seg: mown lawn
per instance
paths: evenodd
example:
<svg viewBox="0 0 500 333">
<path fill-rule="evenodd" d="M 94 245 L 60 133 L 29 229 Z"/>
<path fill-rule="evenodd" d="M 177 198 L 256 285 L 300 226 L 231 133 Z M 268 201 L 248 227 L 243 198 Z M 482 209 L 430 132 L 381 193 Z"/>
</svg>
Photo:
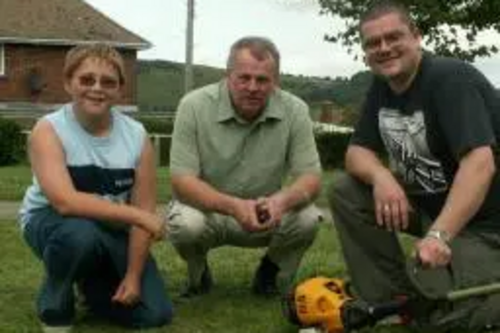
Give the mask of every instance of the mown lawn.
<svg viewBox="0 0 500 333">
<path fill-rule="evenodd" d="M 166 332 L 171 333 L 298 333 L 298 328 L 288 322 L 284 316 L 280 298 L 265 299 L 251 295 L 249 288 L 252 276 L 263 250 L 244 249 L 228 247 L 212 250 L 209 260 L 215 282 L 214 288 L 210 294 L 185 302 L 179 302 L 177 295 L 184 282 L 186 267 L 168 242 L 160 242 L 155 245 L 153 251 L 175 306 L 175 317 L 172 325 L 146 331 L 154 333 Z M 40 332 L 39 324 L 35 314 L 34 302 L 39 283 L 43 275 L 43 268 L 24 243 L 15 221 L 0 221 L 0 252 L 2 256 L 0 268 L 0 332 Z M 315 242 L 304 258 L 298 274 L 298 282 L 309 277 L 319 275 L 345 278 L 345 271 L 334 229 L 330 221 L 325 221 L 321 227 Z M 134 332 L 116 327 L 89 317 L 80 309 L 73 332 L 80 333 L 101 332 L 105 333 Z M 381 326 L 373 328 L 366 328 L 361 332 L 390 333 L 411 333 L 407 328 Z"/>
<path fill-rule="evenodd" d="M 16 166 L 0 167 L 0 200 L 16 201 L 22 199 L 24 192 L 31 182 L 31 171 L 29 166 L 25 165 L 20 165 Z"/>
<path fill-rule="evenodd" d="M 263 250 L 243 249 L 228 247 L 212 250 L 209 260 L 216 285 L 210 294 L 187 302 L 178 302 L 176 295 L 183 284 L 186 271 L 184 264 L 169 244 L 162 242 L 155 245 L 154 253 L 175 303 L 176 316 L 172 325 L 149 332 L 194 333 L 266 332 L 291 333 L 298 330 L 283 317 L 280 299 L 264 299 L 253 296 L 249 289 L 254 270 Z M 12 221 L 0 221 L 0 246 L 2 257 L 0 268 L 0 332 L 37 332 L 39 326 L 35 314 L 34 301 L 38 286 L 43 274 L 43 269 L 23 241 L 16 224 Z M 329 223 L 325 223 L 322 227 L 314 246 L 307 254 L 299 273 L 300 278 L 322 274 L 329 276 L 344 276 L 344 270 L 333 229 Z M 124 330 L 85 317 L 81 312 L 74 332 L 120 332 Z"/>
</svg>

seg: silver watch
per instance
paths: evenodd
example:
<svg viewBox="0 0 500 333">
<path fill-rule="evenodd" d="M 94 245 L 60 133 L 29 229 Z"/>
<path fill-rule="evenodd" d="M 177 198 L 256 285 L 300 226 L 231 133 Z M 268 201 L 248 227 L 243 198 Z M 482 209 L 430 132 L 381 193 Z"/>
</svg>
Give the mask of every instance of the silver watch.
<svg viewBox="0 0 500 333">
<path fill-rule="evenodd" d="M 449 246 L 451 241 L 451 237 L 447 231 L 435 229 L 429 229 L 425 237 L 428 237 L 437 239 Z"/>
</svg>

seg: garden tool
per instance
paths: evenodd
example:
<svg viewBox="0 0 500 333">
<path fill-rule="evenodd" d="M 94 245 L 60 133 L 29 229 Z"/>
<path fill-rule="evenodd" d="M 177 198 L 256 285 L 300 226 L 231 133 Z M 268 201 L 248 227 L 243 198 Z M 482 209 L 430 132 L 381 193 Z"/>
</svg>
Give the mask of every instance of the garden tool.
<svg viewBox="0 0 500 333">
<path fill-rule="evenodd" d="M 301 332 L 328 333 L 338 333 L 349 332 L 373 325 L 389 316 L 396 315 L 409 320 L 417 307 L 421 304 L 423 300 L 432 302 L 445 301 L 453 302 L 469 298 L 500 292 L 500 282 L 453 291 L 447 290 L 451 277 L 445 268 L 431 269 L 422 267 L 417 259 L 409 259 L 407 268 L 408 274 L 420 295 L 416 296 L 402 296 L 393 300 L 377 304 L 371 304 L 355 297 L 349 292 L 348 283 L 340 279 L 323 277 L 316 277 L 308 279 L 297 285 L 289 296 L 285 298 L 284 303 L 285 314 L 291 322 L 301 327 Z"/>
</svg>

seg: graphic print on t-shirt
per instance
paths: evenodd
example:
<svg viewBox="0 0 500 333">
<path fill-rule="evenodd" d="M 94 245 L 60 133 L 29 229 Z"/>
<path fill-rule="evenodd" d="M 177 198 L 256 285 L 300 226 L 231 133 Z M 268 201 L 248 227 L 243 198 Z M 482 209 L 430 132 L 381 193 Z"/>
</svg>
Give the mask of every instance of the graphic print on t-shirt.
<svg viewBox="0 0 500 333">
<path fill-rule="evenodd" d="M 448 186 L 441 163 L 431 154 L 427 140 L 423 111 L 417 111 L 410 115 L 404 115 L 397 110 L 385 108 L 381 108 L 379 114 L 379 125 L 380 133 L 389 154 L 389 160 L 391 168 L 403 181 L 407 189 L 411 194 L 432 193 L 438 193 L 446 191 Z"/>
</svg>

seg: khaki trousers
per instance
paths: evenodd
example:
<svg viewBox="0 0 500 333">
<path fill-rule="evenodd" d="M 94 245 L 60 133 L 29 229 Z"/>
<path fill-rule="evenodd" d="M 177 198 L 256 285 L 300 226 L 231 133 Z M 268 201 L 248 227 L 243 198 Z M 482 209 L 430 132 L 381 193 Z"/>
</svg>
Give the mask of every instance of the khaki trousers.
<svg viewBox="0 0 500 333">
<path fill-rule="evenodd" d="M 199 210 L 178 201 L 172 201 L 167 210 L 167 217 L 169 232 L 169 239 L 179 254 L 187 263 L 188 267 L 189 281 L 194 285 L 198 285 L 203 271 L 208 251 L 214 248 L 225 245 L 244 247 L 268 247 L 267 252 L 268 257 L 280 268 L 277 279 L 279 288 L 284 292 L 293 281 L 303 255 L 313 242 L 317 231 L 320 212 L 318 208 L 312 205 L 285 215 L 280 225 L 275 229 L 259 232 L 249 232 L 243 229 L 234 218 L 216 213 L 204 213 Z"/>
</svg>

